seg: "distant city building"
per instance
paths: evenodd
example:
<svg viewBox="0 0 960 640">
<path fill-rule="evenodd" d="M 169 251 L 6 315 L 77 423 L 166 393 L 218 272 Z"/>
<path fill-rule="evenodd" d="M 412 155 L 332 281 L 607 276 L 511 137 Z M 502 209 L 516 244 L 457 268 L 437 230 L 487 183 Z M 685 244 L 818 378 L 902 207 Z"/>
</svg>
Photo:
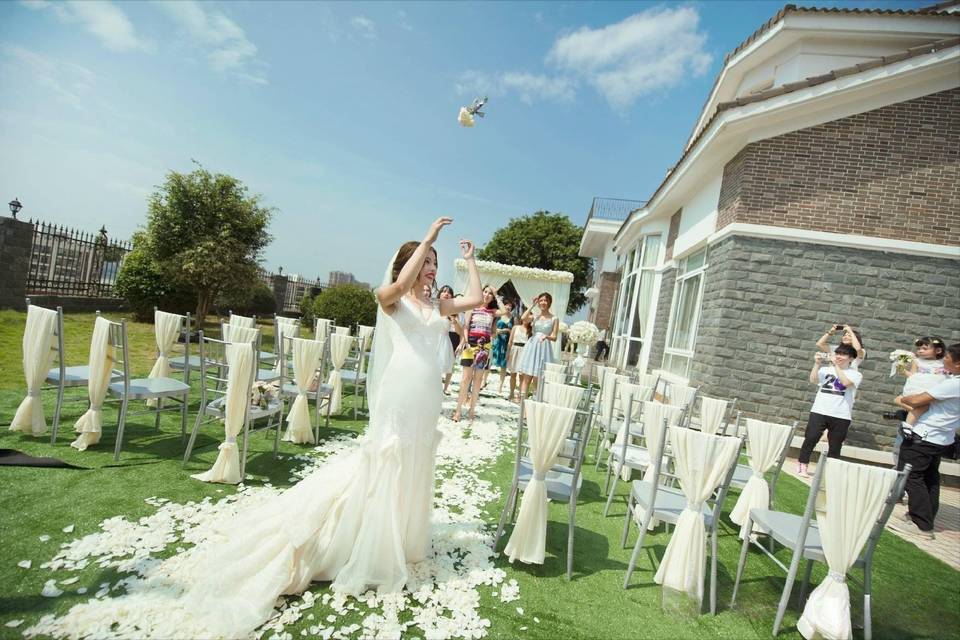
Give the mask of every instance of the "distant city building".
<svg viewBox="0 0 960 640">
<path fill-rule="evenodd" d="M 351 284 L 369 289 L 369 283 L 358 281 L 352 273 L 339 271 L 331 271 L 329 276 L 328 283 L 330 287 L 346 284 Z"/>
</svg>

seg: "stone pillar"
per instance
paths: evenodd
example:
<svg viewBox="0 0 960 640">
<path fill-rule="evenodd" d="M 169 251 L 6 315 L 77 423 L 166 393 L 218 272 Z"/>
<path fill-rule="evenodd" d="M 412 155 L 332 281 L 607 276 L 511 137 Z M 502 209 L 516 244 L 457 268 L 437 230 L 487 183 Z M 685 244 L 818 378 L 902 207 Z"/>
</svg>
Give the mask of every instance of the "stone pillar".
<svg viewBox="0 0 960 640">
<path fill-rule="evenodd" d="M 271 284 L 275 299 L 276 314 L 282 315 L 284 311 L 283 307 L 285 300 L 288 284 L 287 276 L 281 274 L 271 276 Z"/>
<path fill-rule="evenodd" d="M 0 217 L 0 285 L 0 308 L 24 309 L 24 300 L 26 293 L 26 283 L 29 266 L 33 234 L 33 225 L 28 222 L 19 221 L 9 217 Z"/>
</svg>

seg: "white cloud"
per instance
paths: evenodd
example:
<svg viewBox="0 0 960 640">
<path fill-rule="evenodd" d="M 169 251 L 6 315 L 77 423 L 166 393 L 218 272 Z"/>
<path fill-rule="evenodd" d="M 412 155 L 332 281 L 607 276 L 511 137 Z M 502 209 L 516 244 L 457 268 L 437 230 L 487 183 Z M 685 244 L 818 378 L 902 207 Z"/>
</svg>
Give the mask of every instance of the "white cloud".
<svg viewBox="0 0 960 640">
<path fill-rule="evenodd" d="M 699 15 L 695 7 L 680 7 L 655 7 L 630 16 L 620 22 L 596 29 L 585 27 L 557 39 L 547 57 L 548 62 L 567 72 L 583 78 L 592 85 L 616 108 L 626 108 L 642 95 L 678 85 L 689 75 L 698 76 L 706 72 L 713 58 L 705 49 L 707 34 L 699 29 Z"/>
<path fill-rule="evenodd" d="M 258 49 L 248 38 L 243 28 L 223 13 L 215 10 L 208 10 L 201 4 L 192 0 L 179 0 L 158 3 L 162 8 L 199 47 L 203 49 L 210 66 L 217 72 L 231 75 L 256 84 L 267 84 L 263 62 L 257 57 Z"/>
<path fill-rule="evenodd" d="M 49 10 L 61 21 L 67 23 L 79 23 L 87 31 L 96 37 L 106 48 L 116 51 L 152 50 L 154 44 L 138 35 L 132 23 L 125 13 L 116 5 L 108 1 L 86 1 L 70 0 L 66 2 L 49 2 L 45 0 L 23 0 L 22 5 L 34 10 Z"/>
<path fill-rule="evenodd" d="M 461 75 L 456 84 L 457 93 L 461 95 L 479 96 L 484 95 L 500 96 L 512 93 L 517 94 L 524 103 L 531 104 L 540 99 L 563 101 L 571 101 L 576 95 L 575 82 L 569 78 L 559 76 L 553 77 L 525 72 L 512 71 L 489 74 L 477 71 L 467 71 Z"/>
<path fill-rule="evenodd" d="M 398 20 L 398 26 L 402 29 L 406 31 L 413 31 L 413 26 L 409 23 L 407 14 L 404 10 L 400 10 L 397 12 Z"/>
<path fill-rule="evenodd" d="M 57 60 L 16 45 L 8 45 L 3 48 L 3 75 L 9 79 L 17 72 L 23 75 L 24 79 L 50 91 L 62 101 L 82 111 L 89 103 L 89 99 L 96 77 L 94 73 L 87 68 L 69 61 Z"/>
<path fill-rule="evenodd" d="M 350 23 L 359 36 L 372 40 L 377 39 L 376 25 L 372 20 L 363 15 L 351 17 Z"/>
</svg>

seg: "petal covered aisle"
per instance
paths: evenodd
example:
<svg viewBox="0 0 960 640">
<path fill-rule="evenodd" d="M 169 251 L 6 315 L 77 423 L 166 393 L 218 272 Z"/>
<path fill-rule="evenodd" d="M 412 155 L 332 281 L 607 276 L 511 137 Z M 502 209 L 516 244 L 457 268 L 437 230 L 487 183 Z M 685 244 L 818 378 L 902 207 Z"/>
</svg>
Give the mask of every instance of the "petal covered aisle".
<svg viewBox="0 0 960 640">
<path fill-rule="evenodd" d="M 273 617 L 252 636 L 268 638 L 319 637 L 326 638 L 399 638 L 403 633 L 428 638 L 480 638 L 486 636 L 491 622 L 480 615 L 481 591 L 504 603 L 519 599 L 519 587 L 514 579 L 506 583 L 504 570 L 495 567 L 491 549 L 492 531 L 483 507 L 498 498 L 501 490 L 480 476 L 493 465 L 510 441 L 516 425 L 516 407 L 502 399 L 485 398 L 469 431 L 441 416 L 439 427 L 443 434 L 437 455 L 437 477 L 432 526 L 433 554 L 424 562 L 409 566 L 410 576 L 405 592 L 381 595 L 371 591 L 356 599 L 329 591 L 327 583 L 313 583 L 311 591 L 278 599 Z M 46 636 L 61 638 L 210 638 L 198 621 L 177 612 L 177 598 L 184 586 L 177 581 L 178 569 L 194 561 L 191 546 L 224 535 L 221 525 L 238 512 L 274 498 L 282 490 L 271 486 L 239 486 L 236 494 L 181 505 L 156 496 L 147 500 L 157 511 L 134 522 L 120 515 L 102 521 L 99 532 L 65 543 L 53 558 L 39 565 L 39 570 L 52 572 L 44 596 L 57 597 L 62 588 L 93 595 L 89 601 L 74 606 L 63 616 L 46 615 L 36 624 L 21 631 L 25 637 Z M 296 457 L 303 464 L 292 473 L 291 482 L 307 477 L 328 462 L 355 449 L 355 438 L 337 435 L 308 453 Z M 72 574 L 93 565 L 127 575 L 118 581 L 82 586 Z"/>
</svg>

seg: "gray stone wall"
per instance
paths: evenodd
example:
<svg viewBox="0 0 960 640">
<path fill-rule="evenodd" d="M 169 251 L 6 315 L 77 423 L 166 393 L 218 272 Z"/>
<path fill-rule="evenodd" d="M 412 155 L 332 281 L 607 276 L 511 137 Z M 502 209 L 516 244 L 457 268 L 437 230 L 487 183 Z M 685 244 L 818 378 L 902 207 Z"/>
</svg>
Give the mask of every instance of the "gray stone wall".
<svg viewBox="0 0 960 640">
<path fill-rule="evenodd" d="M 862 333 L 867 357 L 861 368 L 864 379 L 858 392 L 848 444 L 874 449 L 890 449 L 895 433 L 894 423 L 881 419 L 881 413 L 894 408 L 889 401 L 902 390 L 903 377 L 889 377 L 889 351 L 910 348 L 916 336 L 939 335 L 949 343 L 960 342 L 960 263 L 955 260 L 904 255 L 877 251 L 735 236 L 711 246 L 691 380 L 702 385 L 706 395 L 739 398 L 744 415 L 780 422 L 806 421 L 815 390 L 808 382 L 816 341 L 832 323 L 851 324 Z M 661 355 L 673 277 L 665 301 L 662 288 L 653 353 Z M 660 361 L 651 357 L 651 369 Z"/>
<path fill-rule="evenodd" d="M 30 223 L 15 220 L 11 217 L 0 217 L 0 308 L 11 308 L 20 309 L 24 308 L 25 287 L 33 235 L 33 228 Z"/>
<path fill-rule="evenodd" d="M 653 339 L 648 360 L 648 370 L 657 369 L 661 367 L 662 362 L 670 311 L 676 276 L 676 269 L 670 269 L 662 273 L 661 283 L 658 297 L 653 330 Z"/>
</svg>

